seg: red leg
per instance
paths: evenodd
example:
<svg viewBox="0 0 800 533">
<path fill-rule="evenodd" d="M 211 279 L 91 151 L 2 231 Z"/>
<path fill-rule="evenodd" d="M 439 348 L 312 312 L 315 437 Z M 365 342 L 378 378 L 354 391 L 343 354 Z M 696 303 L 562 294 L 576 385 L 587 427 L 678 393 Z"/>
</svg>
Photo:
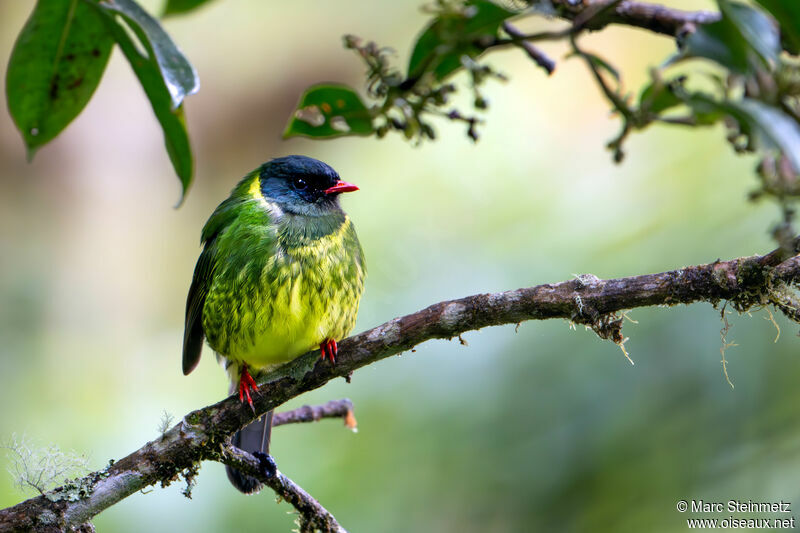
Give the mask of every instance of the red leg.
<svg viewBox="0 0 800 533">
<path fill-rule="evenodd" d="M 332 364 L 335 364 L 335 357 L 338 353 L 338 347 L 336 341 L 333 339 L 328 339 L 320 343 L 321 357 L 324 361 L 327 358 L 329 358 Z"/>
<path fill-rule="evenodd" d="M 245 399 L 254 411 L 254 407 L 250 392 L 255 392 L 258 390 L 258 386 L 253 378 L 248 371 L 247 365 L 243 365 L 240 376 L 239 391 L 239 397 L 241 402 L 244 403 Z"/>
</svg>

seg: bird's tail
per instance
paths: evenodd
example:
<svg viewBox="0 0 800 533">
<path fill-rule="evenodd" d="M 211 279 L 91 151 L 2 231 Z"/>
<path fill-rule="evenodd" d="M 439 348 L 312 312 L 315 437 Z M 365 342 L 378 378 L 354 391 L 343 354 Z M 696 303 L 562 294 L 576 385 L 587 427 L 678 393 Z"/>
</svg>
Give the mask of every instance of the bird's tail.
<svg viewBox="0 0 800 533">
<path fill-rule="evenodd" d="M 273 413 L 273 411 L 269 411 L 260 418 L 246 426 L 236 433 L 232 439 L 232 444 L 240 449 L 251 452 L 259 451 L 268 455 Z M 236 469 L 226 466 L 226 470 L 228 478 L 235 488 L 246 494 L 250 494 L 260 491 L 262 487 L 262 483 L 255 478 L 244 474 Z"/>
</svg>

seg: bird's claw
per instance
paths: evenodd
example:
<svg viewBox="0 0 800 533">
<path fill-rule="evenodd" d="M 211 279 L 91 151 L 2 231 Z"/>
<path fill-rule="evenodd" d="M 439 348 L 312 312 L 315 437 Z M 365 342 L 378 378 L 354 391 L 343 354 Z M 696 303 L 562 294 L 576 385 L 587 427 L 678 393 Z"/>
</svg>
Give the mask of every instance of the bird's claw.
<svg viewBox="0 0 800 533">
<path fill-rule="evenodd" d="M 331 363 L 335 365 L 335 358 L 338 353 L 338 347 L 337 342 L 333 339 L 327 339 L 320 344 L 321 355 L 321 359 L 324 360 L 329 357 Z"/>
<path fill-rule="evenodd" d="M 241 372 L 239 386 L 239 396 L 240 402 L 244 403 L 245 399 L 255 414 L 254 406 L 250 392 L 256 393 L 258 389 L 258 385 L 248 371 L 247 366 L 244 366 Z"/>
</svg>

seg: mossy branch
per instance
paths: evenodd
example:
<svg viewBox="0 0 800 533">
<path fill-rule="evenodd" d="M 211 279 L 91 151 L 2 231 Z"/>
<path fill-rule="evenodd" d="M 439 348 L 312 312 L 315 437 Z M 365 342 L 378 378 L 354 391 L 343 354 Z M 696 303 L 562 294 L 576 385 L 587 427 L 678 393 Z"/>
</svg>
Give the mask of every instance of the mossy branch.
<svg viewBox="0 0 800 533">
<path fill-rule="evenodd" d="M 800 237 L 768 254 L 698 265 L 660 273 L 605 280 L 589 274 L 566 281 L 498 293 L 480 294 L 438 303 L 412 314 L 397 318 L 340 342 L 336 366 L 320 360 L 318 351 L 311 352 L 259 378 L 260 390 L 254 397 L 255 412 L 243 407 L 237 398 L 230 397 L 215 404 L 192 412 L 160 437 L 104 469 L 37 497 L 0 511 L 0 531 L 64 531 L 85 523 L 98 513 L 126 497 L 150 485 L 167 485 L 181 476 L 192 477 L 201 461 L 211 460 L 231 464 L 256 466 L 252 455 L 233 452 L 228 440 L 235 431 L 268 411 L 305 392 L 318 388 L 338 376 L 348 379 L 355 370 L 410 349 L 430 339 L 453 338 L 464 332 L 490 326 L 556 318 L 587 325 L 603 338 L 622 345 L 622 314 L 624 310 L 642 307 L 708 302 L 714 305 L 724 301 L 740 312 L 759 307 L 771 306 L 796 322 L 800 322 L 800 308 L 794 291 L 800 277 Z M 350 408 L 349 403 L 334 416 L 346 416 Z M 298 419 L 315 420 L 315 414 L 311 413 Z M 296 506 L 302 517 L 309 507 Z"/>
</svg>

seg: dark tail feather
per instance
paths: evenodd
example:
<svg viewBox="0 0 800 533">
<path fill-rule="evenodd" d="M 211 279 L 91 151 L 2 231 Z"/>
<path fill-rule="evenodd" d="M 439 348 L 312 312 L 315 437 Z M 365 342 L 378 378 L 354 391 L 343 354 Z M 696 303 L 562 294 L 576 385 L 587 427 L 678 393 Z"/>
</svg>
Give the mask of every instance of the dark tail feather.
<svg viewBox="0 0 800 533">
<path fill-rule="evenodd" d="M 252 453 L 258 451 L 268 455 L 273 413 L 273 411 L 269 411 L 262 417 L 243 428 L 234 435 L 232 439 L 232 444 L 241 449 Z M 255 478 L 244 474 L 239 471 L 226 465 L 226 471 L 228 478 L 235 488 L 246 494 L 250 494 L 261 490 L 262 484 Z"/>
</svg>

